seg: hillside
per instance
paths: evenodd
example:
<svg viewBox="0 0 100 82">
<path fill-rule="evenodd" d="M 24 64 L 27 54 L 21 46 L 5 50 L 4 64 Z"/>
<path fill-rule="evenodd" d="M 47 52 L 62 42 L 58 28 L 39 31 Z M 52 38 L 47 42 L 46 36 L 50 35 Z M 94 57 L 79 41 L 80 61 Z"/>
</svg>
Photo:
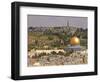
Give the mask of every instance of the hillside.
<svg viewBox="0 0 100 82">
<path fill-rule="evenodd" d="M 81 43 L 80 44 L 80 45 L 85 47 L 86 49 L 87 47 L 87 29 L 79 28 L 75 27 L 71 27 L 63 26 L 61 27 L 29 27 L 28 30 L 28 51 L 30 51 L 32 49 L 40 49 L 38 50 L 45 49 L 56 49 L 54 48 L 58 49 L 62 49 L 66 47 L 68 44 L 69 46 L 69 41 L 72 36 L 78 36 L 76 37 L 80 38 Z"/>
</svg>

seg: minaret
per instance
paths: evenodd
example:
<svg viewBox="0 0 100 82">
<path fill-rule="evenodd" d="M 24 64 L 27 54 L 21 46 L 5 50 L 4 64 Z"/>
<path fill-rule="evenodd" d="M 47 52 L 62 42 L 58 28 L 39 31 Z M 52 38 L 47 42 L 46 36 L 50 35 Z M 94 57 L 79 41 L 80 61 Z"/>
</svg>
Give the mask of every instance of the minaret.
<svg viewBox="0 0 100 82">
<path fill-rule="evenodd" d="M 67 27 L 69 27 L 69 21 L 67 21 Z"/>
</svg>

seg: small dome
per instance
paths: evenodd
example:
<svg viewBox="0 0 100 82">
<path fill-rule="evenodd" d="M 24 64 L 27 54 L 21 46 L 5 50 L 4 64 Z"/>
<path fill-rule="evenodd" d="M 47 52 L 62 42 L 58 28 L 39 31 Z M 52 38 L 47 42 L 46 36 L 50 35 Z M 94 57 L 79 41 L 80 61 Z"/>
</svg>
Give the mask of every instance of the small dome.
<svg viewBox="0 0 100 82">
<path fill-rule="evenodd" d="M 73 45 L 79 45 L 80 43 L 80 39 L 77 37 L 75 36 L 70 39 L 70 44 Z"/>
</svg>

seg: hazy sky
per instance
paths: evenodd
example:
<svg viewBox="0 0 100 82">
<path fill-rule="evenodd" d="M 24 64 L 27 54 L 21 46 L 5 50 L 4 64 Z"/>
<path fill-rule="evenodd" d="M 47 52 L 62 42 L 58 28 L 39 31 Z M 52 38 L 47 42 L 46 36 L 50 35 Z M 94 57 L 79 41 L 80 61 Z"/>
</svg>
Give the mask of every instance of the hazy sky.
<svg viewBox="0 0 100 82">
<path fill-rule="evenodd" d="M 88 18 L 86 17 L 75 17 L 71 16 L 73 17 L 69 16 L 56 16 L 42 15 L 28 15 L 28 27 L 33 26 L 31 27 L 35 27 L 38 26 L 36 27 L 43 26 L 66 26 L 67 25 L 67 21 L 69 21 L 69 26 L 79 27 L 83 28 L 87 28 L 88 20 Z"/>
</svg>

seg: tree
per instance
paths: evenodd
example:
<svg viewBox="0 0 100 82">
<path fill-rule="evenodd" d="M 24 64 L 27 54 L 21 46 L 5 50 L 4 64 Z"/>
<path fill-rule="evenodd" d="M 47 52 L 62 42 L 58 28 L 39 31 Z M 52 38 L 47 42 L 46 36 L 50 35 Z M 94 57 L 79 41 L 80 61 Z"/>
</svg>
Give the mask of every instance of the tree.
<svg viewBox="0 0 100 82">
<path fill-rule="evenodd" d="M 53 40 L 53 37 L 52 36 L 48 36 L 49 41 L 50 40 Z"/>
</svg>

